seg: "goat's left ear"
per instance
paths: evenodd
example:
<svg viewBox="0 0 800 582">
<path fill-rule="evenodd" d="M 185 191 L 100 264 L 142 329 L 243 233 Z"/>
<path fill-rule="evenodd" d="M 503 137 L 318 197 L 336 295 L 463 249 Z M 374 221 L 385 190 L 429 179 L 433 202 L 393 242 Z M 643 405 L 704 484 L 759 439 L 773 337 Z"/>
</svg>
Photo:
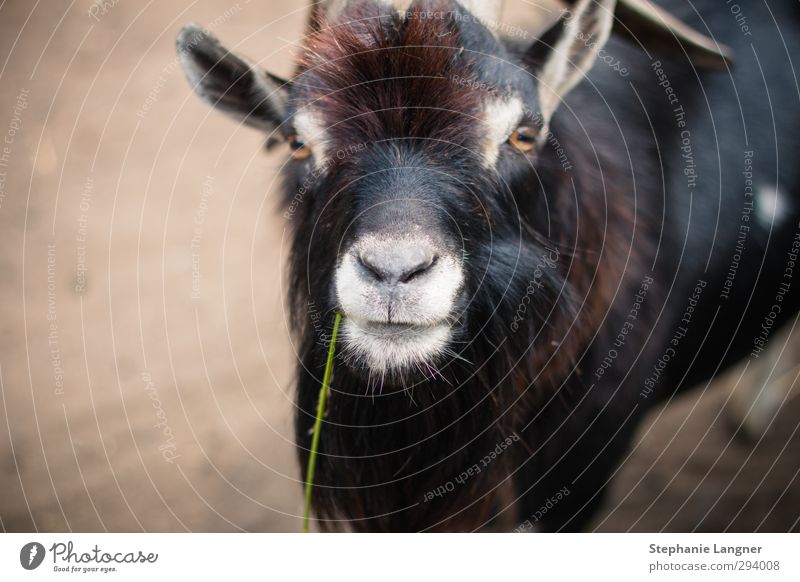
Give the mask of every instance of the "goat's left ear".
<svg viewBox="0 0 800 582">
<path fill-rule="evenodd" d="M 187 24 L 178 34 L 176 46 L 181 65 L 195 92 L 205 101 L 243 123 L 268 132 L 274 131 L 286 118 L 287 88 L 289 83 L 252 66 L 240 57 L 230 52 L 213 37 L 196 24 Z"/>
<path fill-rule="evenodd" d="M 528 55 L 529 62 L 534 66 L 537 78 L 540 111 L 545 127 L 567 93 L 580 81 L 596 62 L 598 54 L 608 40 L 613 26 L 616 0 L 579 0 L 570 11 L 565 11 L 556 24 L 543 35 L 531 48 Z"/>
</svg>

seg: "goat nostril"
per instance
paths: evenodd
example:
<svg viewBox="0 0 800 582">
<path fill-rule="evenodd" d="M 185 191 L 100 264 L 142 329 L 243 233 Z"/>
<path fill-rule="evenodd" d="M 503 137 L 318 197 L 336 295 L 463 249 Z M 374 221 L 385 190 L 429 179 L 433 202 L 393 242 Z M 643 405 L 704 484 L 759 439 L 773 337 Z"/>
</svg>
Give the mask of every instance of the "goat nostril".
<svg viewBox="0 0 800 582">
<path fill-rule="evenodd" d="M 366 274 L 378 282 L 393 284 L 408 283 L 431 269 L 438 260 L 438 256 L 424 248 L 414 247 L 392 249 L 388 252 L 375 252 L 365 251 L 358 254 L 357 259 Z"/>
<path fill-rule="evenodd" d="M 376 280 L 381 281 L 387 278 L 385 272 L 374 264 L 374 257 L 366 253 L 361 253 L 358 257 L 358 261 L 362 267 L 372 275 Z"/>
<path fill-rule="evenodd" d="M 438 260 L 438 256 L 433 256 L 424 262 L 413 268 L 409 270 L 409 272 L 400 278 L 400 282 L 405 283 L 409 282 L 419 276 L 423 274 L 433 267 Z"/>
</svg>

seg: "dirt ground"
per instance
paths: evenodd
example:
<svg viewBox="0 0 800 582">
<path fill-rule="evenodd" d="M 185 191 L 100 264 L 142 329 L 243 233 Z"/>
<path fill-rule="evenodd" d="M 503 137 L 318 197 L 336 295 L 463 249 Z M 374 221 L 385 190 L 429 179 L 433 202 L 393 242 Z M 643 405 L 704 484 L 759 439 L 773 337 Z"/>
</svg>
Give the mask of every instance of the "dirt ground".
<svg viewBox="0 0 800 582">
<path fill-rule="evenodd" d="M 197 21 L 277 74 L 288 75 L 306 14 L 305 3 L 282 0 L 135 2 L 130 0 L 26 2 L 0 1 L 0 140 L 0 237 L 0 526 L 5 531 L 300 531 L 301 491 L 292 443 L 292 373 L 296 356 L 286 328 L 281 271 L 287 239 L 276 207 L 276 173 L 287 153 L 264 154 L 260 136 L 211 112 L 191 94 L 174 56 L 174 37 L 183 22 Z M 728 403 L 739 372 L 735 371 L 723 381 L 654 413 L 617 478 L 597 530 L 797 531 L 800 514 L 800 437 L 797 433 L 800 405 L 791 380 L 780 390 L 780 411 L 764 436 L 743 436 Z M 800 350 L 790 343 L 782 359 L 797 362 Z"/>
</svg>

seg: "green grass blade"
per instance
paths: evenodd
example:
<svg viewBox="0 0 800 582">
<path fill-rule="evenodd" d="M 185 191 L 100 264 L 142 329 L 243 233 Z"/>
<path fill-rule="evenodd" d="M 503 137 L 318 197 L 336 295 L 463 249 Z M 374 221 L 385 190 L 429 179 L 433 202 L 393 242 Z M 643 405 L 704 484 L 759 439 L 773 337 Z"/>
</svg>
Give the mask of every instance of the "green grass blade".
<svg viewBox="0 0 800 582">
<path fill-rule="evenodd" d="M 305 508 L 303 526 L 303 531 L 307 534 L 310 530 L 310 516 L 312 493 L 316 463 L 323 418 L 326 408 L 326 404 L 329 391 L 335 353 L 335 346 L 342 317 L 341 313 L 337 314 L 335 319 L 323 381 L 320 392 L 310 452 L 306 474 L 305 489 Z"/>
</svg>

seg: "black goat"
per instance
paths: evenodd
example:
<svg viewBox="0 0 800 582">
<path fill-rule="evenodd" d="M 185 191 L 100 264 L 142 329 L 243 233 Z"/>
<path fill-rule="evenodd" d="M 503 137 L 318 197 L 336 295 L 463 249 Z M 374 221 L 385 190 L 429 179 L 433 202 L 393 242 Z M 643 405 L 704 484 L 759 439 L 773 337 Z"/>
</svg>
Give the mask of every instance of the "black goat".
<svg viewBox="0 0 800 582">
<path fill-rule="evenodd" d="M 699 35 L 646 35 L 623 41 L 611 37 L 615 7 L 629 15 L 636 2 L 579 0 L 536 42 L 505 41 L 492 31 L 491 2 L 417 0 L 402 10 L 389 0 L 334 1 L 316 13 L 295 78 L 286 82 L 244 63 L 195 25 L 180 33 L 177 47 L 189 79 L 200 96 L 246 123 L 267 131 L 269 144 L 287 140 L 293 152 L 285 172 L 285 213 L 293 231 L 290 308 L 300 345 L 296 430 L 300 460 L 305 467 L 330 324 L 337 310 L 346 316 L 323 435 L 313 504 L 323 528 L 377 531 L 470 530 L 486 525 L 512 506 L 519 523 L 547 506 L 540 525 L 547 530 L 579 530 L 591 517 L 642 416 L 653 403 L 706 380 L 745 357 L 757 358 L 772 333 L 799 309 L 795 266 L 800 245 L 799 89 L 790 64 L 800 52 L 800 6 L 796 1 L 747 6 L 747 31 L 720 2 L 668 0 L 661 7 L 735 51 L 736 70 L 728 70 L 725 49 Z M 647 41 L 669 37 L 687 53 L 653 53 Z M 726 69 L 720 73 L 695 69 L 699 55 Z M 517 494 L 499 495 L 510 484 Z"/>
</svg>

